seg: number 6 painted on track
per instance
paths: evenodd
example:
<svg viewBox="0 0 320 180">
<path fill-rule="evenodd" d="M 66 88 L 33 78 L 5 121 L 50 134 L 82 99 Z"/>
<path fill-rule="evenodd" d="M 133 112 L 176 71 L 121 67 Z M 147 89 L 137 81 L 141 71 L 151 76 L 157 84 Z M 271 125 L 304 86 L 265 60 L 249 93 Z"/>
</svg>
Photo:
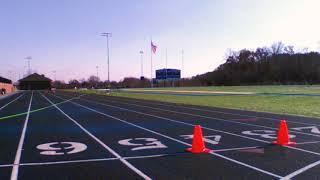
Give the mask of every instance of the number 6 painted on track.
<svg viewBox="0 0 320 180">
<path fill-rule="evenodd" d="M 74 142 L 53 142 L 51 143 L 41 144 L 37 146 L 37 149 L 42 150 L 44 150 L 40 152 L 40 154 L 45 155 L 57 155 L 72 154 L 81 152 L 87 149 L 87 147 L 85 144 Z M 53 147 L 58 145 L 60 144 L 61 146 L 64 145 L 69 145 L 69 146 L 62 148 L 64 147 Z M 67 152 L 62 152 L 60 151 L 67 150 L 72 150 Z M 60 152 L 58 152 L 59 150 Z"/>
</svg>

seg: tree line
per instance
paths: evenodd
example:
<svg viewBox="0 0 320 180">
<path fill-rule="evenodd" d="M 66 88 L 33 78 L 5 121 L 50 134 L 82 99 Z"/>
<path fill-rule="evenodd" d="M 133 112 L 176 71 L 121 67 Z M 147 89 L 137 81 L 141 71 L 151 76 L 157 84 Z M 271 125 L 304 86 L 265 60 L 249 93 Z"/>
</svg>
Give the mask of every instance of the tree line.
<svg viewBox="0 0 320 180">
<path fill-rule="evenodd" d="M 231 51 L 226 55 L 225 62 L 212 71 L 189 78 L 184 78 L 177 81 L 168 81 L 154 82 L 154 87 L 164 87 L 173 86 L 177 87 L 184 86 L 201 86 L 224 85 L 270 85 L 313 84 L 320 84 L 320 54 L 317 52 L 310 52 L 306 49 L 297 51 L 293 46 L 285 45 L 281 42 L 277 42 L 268 47 L 260 47 L 254 50 L 243 49 L 239 51 Z M 141 80 L 134 77 L 127 77 L 118 82 L 114 81 L 110 82 L 110 84 L 106 81 L 101 81 L 97 76 L 90 76 L 86 81 L 85 79 L 79 80 L 74 79 L 65 84 L 63 81 L 56 81 L 53 83 L 54 87 L 61 88 L 108 88 L 137 88 L 150 87 L 151 83 L 150 79 L 145 79 Z"/>
<path fill-rule="evenodd" d="M 233 51 L 228 54 L 226 58 L 226 62 L 221 65 L 213 71 L 192 78 L 198 79 L 203 86 L 218 85 L 267 85 L 282 84 L 286 85 L 295 84 L 316 84 L 320 83 L 320 54 L 317 52 L 308 52 L 306 48 L 301 52 L 295 52 L 293 46 L 285 46 L 282 42 L 278 42 L 269 47 L 258 48 L 254 51 L 245 49 L 238 51 Z"/>
</svg>

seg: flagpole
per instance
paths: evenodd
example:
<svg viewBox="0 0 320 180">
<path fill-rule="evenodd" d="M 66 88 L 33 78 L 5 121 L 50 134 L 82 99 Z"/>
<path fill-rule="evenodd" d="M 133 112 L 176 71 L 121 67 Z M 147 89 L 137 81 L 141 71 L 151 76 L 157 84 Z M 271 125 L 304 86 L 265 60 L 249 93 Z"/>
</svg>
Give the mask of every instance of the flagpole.
<svg viewBox="0 0 320 180">
<path fill-rule="evenodd" d="M 152 71 L 153 68 L 152 67 L 153 66 L 152 61 L 152 46 L 151 48 L 152 41 L 152 37 L 151 39 L 150 49 L 151 57 L 150 55 L 151 59 L 151 79 L 150 78 L 151 82 L 151 88 L 153 88 L 153 84 Z"/>
<path fill-rule="evenodd" d="M 168 70 L 167 61 L 167 47 L 165 52 L 166 54 L 166 74 L 164 84 L 164 86 L 166 86 L 167 78 L 167 68 Z"/>
<path fill-rule="evenodd" d="M 181 55 L 181 67 L 180 76 L 181 82 L 181 86 L 183 86 L 183 76 L 182 76 L 184 72 L 184 51 L 182 48 Z"/>
<path fill-rule="evenodd" d="M 182 60 L 181 64 L 182 62 L 181 67 L 181 74 L 180 75 L 182 79 L 182 73 L 184 73 L 184 51 L 182 48 L 181 55 L 181 62 Z"/>
<path fill-rule="evenodd" d="M 140 53 L 141 69 L 141 79 L 143 76 L 143 53 L 144 53 L 141 49 L 139 53 Z"/>
</svg>

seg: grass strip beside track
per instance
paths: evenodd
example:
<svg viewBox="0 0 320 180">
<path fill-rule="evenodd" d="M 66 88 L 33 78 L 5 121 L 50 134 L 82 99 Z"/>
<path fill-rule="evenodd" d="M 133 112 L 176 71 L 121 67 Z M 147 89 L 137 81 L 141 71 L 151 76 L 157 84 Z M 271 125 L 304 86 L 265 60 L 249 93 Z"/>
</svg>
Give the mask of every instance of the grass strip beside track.
<svg viewBox="0 0 320 180">
<path fill-rule="evenodd" d="M 243 92 L 264 93 L 295 93 L 316 94 L 320 94 L 320 86 L 318 85 L 263 85 L 259 86 L 217 86 L 195 87 L 176 87 L 156 88 L 152 88 L 152 90 L 157 90 L 178 91 L 217 91 L 222 92 L 220 91 L 231 92 Z M 134 88 L 134 90 L 150 90 L 150 88 Z M 127 90 L 131 90 L 133 89 L 129 89 Z"/>
<path fill-rule="evenodd" d="M 217 107 L 233 109 L 248 110 L 253 111 L 274 113 L 283 114 L 303 116 L 311 117 L 320 118 L 320 97 L 296 96 L 281 96 L 273 95 L 275 96 L 265 95 L 241 95 L 233 96 L 235 95 L 215 96 L 190 96 L 184 95 L 184 96 L 165 94 L 151 94 L 133 93 L 117 92 L 113 92 L 110 96 L 124 97 L 129 98 L 149 100 L 184 104 L 204 106 L 213 107 Z M 91 94 L 102 94 L 92 90 L 85 90 L 80 93 Z"/>
</svg>

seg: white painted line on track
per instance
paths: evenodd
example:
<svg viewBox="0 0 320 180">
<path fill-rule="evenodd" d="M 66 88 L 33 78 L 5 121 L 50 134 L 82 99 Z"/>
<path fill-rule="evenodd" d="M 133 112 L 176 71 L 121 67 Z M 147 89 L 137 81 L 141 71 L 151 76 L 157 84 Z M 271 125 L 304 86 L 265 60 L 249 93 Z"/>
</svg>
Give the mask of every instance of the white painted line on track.
<svg viewBox="0 0 320 180">
<path fill-rule="evenodd" d="M 291 149 L 293 149 L 304 152 L 316 155 L 320 156 L 320 153 L 315 152 L 303 149 L 291 146 L 283 146 Z"/>
<path fill-rule="evenodd" d="M 5 106 L 0 107 L 0 111 L 12 103 L 16 101 L 24 95 L 26 93 L 24 93 L 22 94 L 16 98 L 4 105 Z"/>
<path fill-rule="evenodd" d="M 133 112 L 135 113 L 144 115 L 157 118 L 162 119 L 173 122 L 186 125 L 188 126 L 192 126 L 192 127 L 197 124 L 194 124 L 188 123 L 171 119 L 169 118 L 159 116 L 147 113 L 145 113 L 129 109 L 120 107 L 107 104 L 96 102 L 84 99 L 80 99 L 80 100 L 85 101 L 92 103 L 99 104 L 103 106 L 105 106 L 120 109 L 126 111 Z M 245 136 L 232 133 L 216 129 L 210 128 L 203 126 L 201 127 L 204 129 L 210 130 L 212 131 L 219 132 L 225 134 L 231 135 L 244 138 L 253 140 L 261 142 L 270 144 L 270 142 L 263 140 L 258 139 Z M 70 103 L 76 103 L 74 102 L 70 101 L 72 102 Z"/>
<path fill-rule="evenodd" d="M 100 159 L 92 159 L 82 160 L 78 160 L 62 161 L 50 162 L 34 163 L 25 163 L 19 164 L 22 166 L 31 166 L 46 165 L 63 164 L 75 163 L 90 162 L 108 161 L 115 160 L 119 160 L 119 158 L 102 158 Z"/>
<path fill-rule="evenodd" d="M 223 155 L 212 152 L 209 153 L 214 155 L 230 161 L 244 166 L 247 167 L 248 167 L 255 170 L 269 175 L 272 176 L 279 178 L 281 178 L 283 177 L 275 174 L 261 169 L 247 164 L 236 160 L 230 158 Z"/>
<path fill-rule="evenodd" d="M 311 142 L 307 142 L 295 143 L 298 145 L 311 144 L 315 144 L 320 143 L 320 141 L 309 141 Z"/>
<path fill-rule="evenodd" d="M 226 112 L 215 110 L 203 109 L 190 107 L 186 107 L 181 105 L 177 105 L 181 108 L 192 110 L 196 110 L 206 112 L 219 113 L 221 114 L 234 115 L 246 117 L 257 118 L 269 120 L 275 121 L 279 122 L 281 120 L 279 119 L 269 117 L 257 116 L 252 115 L 248 115 L 237 113 Z M 147 102 L 141 101 L 134 99 L 136 100 L 131 100 L 129 101 L 144 103 L 152 105 L 166 106 L 169 107 L 176 107 L 173 105 L 161 103 Z M 320 124 L 309 123 L 297 122 L 299 121 L 286 120 L 287 122 L 299 124 L 306 125 L 320 126 Z M 260 113 L 267 113 L 271 115 L 274 115 L 281 116 L 281 114 L 277 114 L 265 112 L 257 112 Z M 240 110 L 238 109 L 230 109 L 226 108 L 226 109 L 231 110 Z M 112 100 L 109 102 L 117 102 Z M 294 116 L 292 115 L 285 115 L 288 116 Z M 245 111 L 244 109 L 243 111 Z"/>
<path fill-rule="evenodd" d="M 170 156 L 174 156 L 171 154 L 160 154 L 156 155 L 152 155 L 138 156 L 128 157 L 124 157 L 124 159 L 141 159 L 154 158 L 161 157 Z"/>
<path fill-rule="evenodd" d="M 207 116 L 190 113 L 176 111 L 165 109 L 153 107 L 141 105 L 127 103 L 121 102 L 109 101 L 111 102 L 123 104 L 134 106 L 147 108 L 157 110 L 174 113 L 179 114 L 187 115 L 197 117 L 208 119 L 216 120 L 231 123 L 236 124 L 240 124 L 242 125 L 255 127 L 262 128 L 266 128 L 276 130 L 278 129 L 276 128 L 266 126 L 253 124 L 242 122 L 235 121 L 224 119 Z M 302 134 L 316 137 L 320 137 L 320 135 L 318 135 L 307 133 L 291 130 L 289 131 L 298 134 Z M 80 100 L 89 101 L 93 102 L 91 100 L 83 99 Z M 113 106 L 111 105 L 107 104 L 110 106 Z M 114 107 L 116 107 L 115 105 Z"/>
<path fill-rule="evenodd" d="M 155 115 L 141 112 L 133 110 L 127 109 L 128 108 L 123 108 L 116 106 L 106 104 L 92 101 L 84 99 L 80 99 L 80 100 L 90 102 L 96 104 L 98 104 L 109 107 L 112 107 L 135 113 L 149 116 L 161 119 L 167 120 L 173 122 L 190 126 L 194 126 L 195 124 L 188 123 L 171 119 Z M 246 139 L 250 139 L 256 141 L 262 142 L 267 144 L 271 144 L 271 142 L 258 139 L 245 136 L 225 131 L 215 129 L 203 126 L 201 127 L 204 129 L 206 129 L 212 131 L 219 132 L 224 134 L 228 134 L 234 136 L 241 137 Z M 320 153 L 315 152 L 306 150 L 300 148 L 289 146 L 283 146 L 285 147 L 296 150 L 300 151 L 317 155 L 320 155 Z M 63 99 L 63 98 L 58 97 L 58 98 Z M 70 101 L 72 103 L 76 103 L 71 101 Z M 55 97 L 57 97 L 56 95 Z"/>
<path fill-rule="evenodd" d="M 115 117 L 102 112 L 96 110 L 86 106 L 71 101 L 71 103 L 92 111 L 105 116 L 122 122 L 133 126 L 138 128 L 166 138 L 185 145 L 190 146 L 192 145 L 176 139 L 171 137 L 157 132 L 143 127 L 126 121 Z M 217 156 L 221 158 L 235 163 L 246 167 L 271 176 L 279 178 L 282 178 L 282 176 L 277 175 L 273 173 L 263 170 L 245 163 L 232 159 L 222 155 L 218 154 L 214 152 L 211 152 L 212 155 Z M 62 99 L 64 99 L 56 96 L 55 97 Z"/>
<path fill-rule="evenodd" d="M 320 164 L 320 160 L 318 161 L 317 161 L 302 168 L 298 170 L 293 172 L 294 173 L 291 173 L 288 175 L 280 179 L 283 180 L 288 180 L 308 170 Z"/>
<path fill-rule="evenodd" d="M 228 151 L 243 150 L 250 149 L 263 148 L 262 146 L 251 146 L 249 147 L 245 147 L 235 148 L 231 148 L 218 150 L 214 150 L 214 152 L 224 152 Z"/>
<path fill-rule="evenodd" d="M 0 165 L 0 168 L 5 167 L 11 167 L 15 165 L 11 164 L 6 164 L 4 165 Z"/>
<path fill-rule="evenodd" d="M 90 162 L 109 161 L 119 160 L 119 158 L 98 158 L 96 159 L 90 159 L 76 160 L 64 161 L 42 162 L 20 163 L 19 166 L 38 166 L 45 165 L 64 164 L 77 163 Z M 183 155 L 192 155 L 189 153 L 182 153 L 172 154 L 166 153 L 168 154 L 157 154 L 153 155 L 135 156 L 127 156 L 122 158 L 125 159 L 129 159 L 127 160 L 134 159 L 142 159 L 153 158 L 170 156 Z M 249 149 L 262 148 L 264 147 L 258 146 L 248 147 L 234 148 L 222 149 L 218 150 L 214 150 L 214 152 L 224 152 L 231 151 Z M 14 166 L 14 164 L 2 164 L 0 167 L 10 167 Z"/>
<path fill-rule="evenodd" d="M 130 163 L 124 159 L 116 152 L 108 146 L 105 144 L 99 139 L 87 130 L 80 124 L 75 120 L 63 111 L 56 105 L 50 100 L 45 96 L 41 94 L 45 99 L 49 102 L 57 109 L 69 119 L 72 121 L 86 133 L 97 142 L 102 146 L 116 157 L 125 165 L 136 173 L 140 176 L 145 179 L 151 180 L 151 178 L 149 177 L 141 171 L 135 167 Z"/>
<path fill-rule="evenodd" d="M 33 96 L 33 90 L 32 92 L 29 105 L 28 110 L 24 124 L 20 139 L 18 147 L 16 154 L 12 171 L 11 176 L 11 180 L 17 180 L 18 176 L 19 167 L 21 156 L 23 146 L 26 132 L 28 122 L 30 113 L 31 107 Z"/>
</svg>

